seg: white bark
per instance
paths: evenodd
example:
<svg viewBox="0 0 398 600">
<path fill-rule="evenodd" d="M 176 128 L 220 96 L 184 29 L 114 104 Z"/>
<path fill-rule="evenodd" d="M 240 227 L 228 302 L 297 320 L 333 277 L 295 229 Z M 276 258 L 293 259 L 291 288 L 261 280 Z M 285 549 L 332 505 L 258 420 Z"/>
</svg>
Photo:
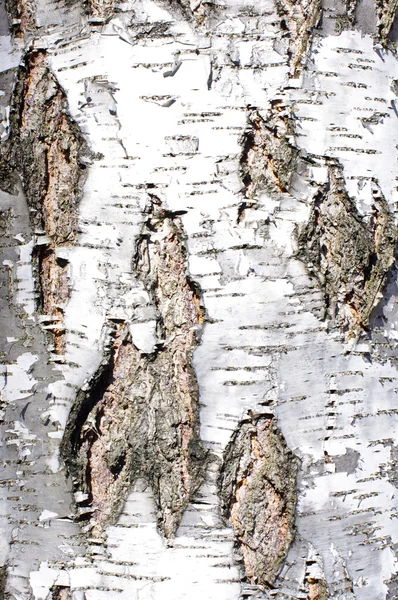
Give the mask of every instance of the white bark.
<svg viewBox="0 0 398 600">
<path fill-rule="evenodd" d="M 347 341 L 324 312 L 324 297 L 318 281 L 297 257 L 296 232 L 307 223 L 317 190 L 327 181 L 327 159 L 336 158 L 342 165 L 346 189 L 365 219 L 372 213 L 371 179 L 376 180 L 394 216 L 397 204 L 397 55 L 376 42 L 373 3 L 359 2 L 357 26 L 337 34 L 333 17 L 346 11 L 330 1 L 323 6 L 323 18 L 304 57 L 307 67 L 292 77 L 288 59 L 289 37 L 272 1 L 225 0 L 201 26 L 184 16 L 177 5 L 146 0 L 117 3 L 115 12 L 101 24 L 91 23 L 82 6 L 37 0 L 36 28 L 13 40 L 2 23 L 0 42 L 4 144 L 8 134 L 8 108 L 17 67 L 28 47 L 46 50 L 49 67 L 66 94 L 70 112 L 94 154 L 79 205 L 77 241 L 56 250 L 57 256 L 68 260 L 71 295 L 64 309 L 66 355 L 56 355 L 46 334 L 50 324 L 36 309 L 32 251 L 40 235 L 29 222 L 29 212 L 21 184 L 17 195 L 0 191 L 0 211 L 12 210 L 0 250 L 2 309 L 1 365 L 2 460 L 0 564 L 7 565 L 7 592 L 12 600 L 48 600 L 54 585 L 69 588 L 72 600 L 132 599 L 143 600 L 236 600 L 240 598 L 311 598 L 310 581 L 326 581 L 329 598 L 368 600 L 396 599 L 397 500 L 397 287 L 394 268 L 371 320 L 371 329 Z M 95 374 L 109 342 L 109 320 L 121 319 L 129 323 L 133 342 L 141 351 L 151 352 L 156 341 L 154 305 L 133 267 L 136 238 L 141 234 L 151 193 L 170 211 L 187 211 L 180 217 L 187 235 L 190 277 L 200 285 L 207 315 L 193 361 L 200 392 L 201 439 L 214 460 L 207 467 L 205 481 L 185 512 L 174 540 L 166 542 L 156 528 L 156 509 L 151 489 L 143 477 L 135 481 L 118 521 L 107 528 L 102 539 L 91 539 L 71 516 L 77 511 L 58 450 L 75 395 Z M 235 429 L 247 414 L 273 413 L 288 446 L 299 459 L 295 538 L 273 591 L 241 581 L 242 569 L 234 548 L 234 531 L 221 517 L 217 478 L 224 451 Z M 257 190 L 254 198 L 247 198 L 239 170 L 249 107 L 255 107 L 266 123 L 277 99 L 295 125 L 294 140 L 301 153 L 288 191 Z M 238 220 L 243 201 L 248 205 Z"/>
</svg>

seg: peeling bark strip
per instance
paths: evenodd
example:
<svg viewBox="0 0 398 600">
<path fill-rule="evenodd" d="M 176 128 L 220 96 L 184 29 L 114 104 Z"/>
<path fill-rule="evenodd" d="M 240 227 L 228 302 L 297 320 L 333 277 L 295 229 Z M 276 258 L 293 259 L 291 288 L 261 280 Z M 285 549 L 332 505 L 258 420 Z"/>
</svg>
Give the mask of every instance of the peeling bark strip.
<svg viewBox="0 0 398 600">
<path fill-rule="evenodd" d="M 246 577 L 253 584 L 272 585 L 281 568 L 289 547 L 294 537 L 294 525 L 296 498 L 296 484 L 297 464 L 295 458 L 287 447 L 282 435 L 275 425 L 273 416 L 261 415 L 244 421 L 239 425 L 225 451 L 222 471 L 219 480 L 222 509 L 225 517 L 229 519 L 235 531 L 237 545 L 243 557 Z"/>
<path fill-rule="evenodd" d="M 289 110 L 279 100 L 272 101 L 272 109 L 265 120 L 256 109 L 251 109 L 248 116 L 248 131 L 245 136 L 243 152 L 241 158 L 241 176 L 246 188 L 246 198 L 252 199 L 260 192 L 265 190 L 269 193 L 284 192 L 288 190 L 298 153 L 292 142 L 294 138 L 294 128 Z"/>
<path fill-rule="evenodd" d="M 382 43 L 386 43 L 394 22 L 396 14 L 398 10 L 398 0 L 376 0 L 376 11 L 377 23 L 378 37 Z"/>
<path fill-rule="evenodd" d="M 184 233 L 181 221 L 176 215 L 164 210 L 155 201 L 144 232 L 137 245 L 136 265 L 139 276 L 152 298 L 158 313 L 158 342 L 156 350 L 151 354 L 141 353 L 132 342 L 127 324 L 116 324 L 109 362 L 102 366 L 86 392 L 81 392 L 70 416 L 63 444 L 63 455 L 74 479 L 75 489 L 89 495 L 89 500 L 93 514 L 91 522 L 99 532 L 106 523 L 116 520 L 132 482 L 139 476 L 147 477 L 153 489 L 158 509 L 158 527 L 167 538 L 174 535 L 186 506 L 202 481 L 205 455 L 200 439 L 199 407 L 197 382 L 191 362 L 193 350 L 196 344 L 196 330 L 203 320 L 198 292 L 187 276 L 187 258 Z"/>
<path fill-rule="evenodd" d="M 322 11 L 322 4 L 321 0 L 274 0 L 278 14 L 282 18 L 281 25 L 282 31 L 286 31 L 289 37 L 289 51 L 292 77 L 297 77 L 306 62 L 314 28 L 318 25 Z"/>
<path fill-rule="evenodd" d="M 373 184 L 372 216 L 367 220 L 360 215 L 353 200 L 347 194 L 341 164 L 332 162 L 329 166 L 329 183 L 318 192 L 308 223 L 298 237 L 299 256 L 307 265 L 309 272 L 316 275 L 324 289 L 327 309 L 332 317 L 348 338 L 368 327 L 370 314 L 380 298 L 380 294 L 390 269 L 394 262 L 396 243 L 396 229 L 387 203 L 378 186 Z"/>
<path fill-rule="evenodd" d="M 77 126 L 67 115 L 68 106 L 65 94 L 48 66 L 45 51 L 33 51 L 27 54 L 24 65 L 20 69 L 10 117 L 10 136 L 8 146 L 8 158 L 11 165 L 20 174 L 28 203 L 31 210 L 31 218 L 37 233 L 47 236 L 35 249 L 42 309 L 49 318 L 54 335 L 56 352 L 63 352 L 63 306 L 69 295 L 67 261 L 57 257 L 56 247 L 70 245 L 77 237 L 77 209 L 82 187 L 84 166 L 80 160 L 83 153 L 87 151 L 85 142 Z"/>
</svg>

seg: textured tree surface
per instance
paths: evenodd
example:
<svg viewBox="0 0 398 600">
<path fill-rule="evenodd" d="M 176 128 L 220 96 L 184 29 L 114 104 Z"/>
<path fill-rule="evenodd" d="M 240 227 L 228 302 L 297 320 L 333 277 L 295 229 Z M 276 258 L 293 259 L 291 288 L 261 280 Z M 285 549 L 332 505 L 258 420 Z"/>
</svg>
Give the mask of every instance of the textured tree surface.
<svg viewBox="0 0 398 600">
<path fill-rule="evenodd" d="M 230 521 L 235 532 L 238 547 L 243 557 L 246 576 L 250 582 L 255 584 L 272 585 L 286 557 L 287 551 L 294 537 L 294 519 L 296 499 L 296 464 L 294 458 L 287 449 L 283 438 L 273 423 L 273 417 L 262 416 L 242 423 L 232 437 L 226 449 L 220 479 L 221 504 L 225 515 Z"/>
<path fill-rule="evenodd" d="M 203 319 L 198 296 L 187 276 L 184 233 L 180 219 L 166 211 L 154 201 L 144 232 L 139 239 L 135 260 L 138 273 L 153 300 L 157 313 L 157 344 L 150 354 L 139 352 L 132 341 L 128 326 L 124 323 L 115 323 L 108 361 L 101 365 L 92 382 L 79 393 L 76 404 L 72 409 L 64 440 L 63 454 L 75 480 L 76 496 L 88 501 L 87 514 L 93 513 L 91 520 L 96 532 L 105 524 L 118 516 L 131 485 L 138 476 L 146 476 L 152 484 L 159 515 L 159 528 L 167 538 L 174 535 L 184 510 L 202 481 L 205 456 L 199 434 L 198 388 L 192 365 L 192 352 L 196 342 L 196 330 Z"/>
<path fill-rule="evenodd" d="M 0 4 L 0 454 L 0 597 L 9 600 L 328 600 L 392 600 L 398 597 L 397 445 L 398 425 L 397 141 L 398 95 L 396 0 L 213 0 L 3 0 Z"/>
</svg>

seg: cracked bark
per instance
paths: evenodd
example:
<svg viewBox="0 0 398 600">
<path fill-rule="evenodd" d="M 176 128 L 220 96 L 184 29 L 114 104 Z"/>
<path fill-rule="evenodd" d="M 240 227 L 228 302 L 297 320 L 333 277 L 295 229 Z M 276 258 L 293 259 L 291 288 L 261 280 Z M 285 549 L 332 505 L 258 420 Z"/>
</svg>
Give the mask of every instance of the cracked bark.
<svg viewBox="0 0 398 600">
<path fill-rule="evenodd" d="M 24 600 L 234 600 L 244 598 L 367 600 L 395 598 L 397 592 L 396 445 L 397 270 L 393 266 L 396 241 L 395 45 L 395 3 L 320 0 L 239 2 L 137 1 L 89 0 L 85 3 L 7 0 L 14 42 L 7 42 L 1 18 L 1 53 L 7 68 L 2 72 L 0 182 L 0 297 L 5 307 L 1 323 L 0 430 L 4 475 L 0 483 L 0 530 L 5 533 L 0 545 L 0 594 Z M 71 511 L 58 447 L 66 425 L 61 452 L 72 482 L 75 504 Z M 88 152 L 82 131 L 99 158 L 91 166 L 80 205 Z M 35 236 L 20 218 L 23 185 Z M 52 344 L 43 344 L 37 333 L 39 326 L 54 334 Z M 29 303 L 34 292 L 40 298 L 33 309 Z M 30 288 L 33 265 L 36 289 Z"/>
<path fill-rule="evenodd" d="M 298 151 L 294 144 L 294 127 L 289 110 L 281 101 L 277 100 L 272 103 L 271 111 L 264 117 L 254 108 L 249 111 L 248 118 L 248 129 L 243 142 L 243 150 L 240 163 L 241 167 L 241 177 L 245 187 L 245 196 L 249 199 L 255 198 L 260 192 L 265 191 L 269 193 L 281 193 L 288 190 L 295 167 Z"/>
<path fill-rule="evenodd" d="M 286 31 L 286 35 L 288 40 L 288 53 L 292 76 L 297 77 L 304 66 L 307 59 L 308 50 L 312 40 L 313 31 L 320 21 L 322 10 L 322 4 L 321 0 L 290 0 L 286 1 L 276 0 L 275 4 L 279 15 L 282 19 L 281 24 L 282 31 Z"/>
<path fill-rule="evenodd" d="M 63 324 L 64 306 L 69 297 L 68 260 L 59 256 L 59 249 L 73 244 L 77 235 L 77 210 L 84 180 L 83 154 L 88 158 L 87 146 L 77 126 L 68 116 L 68 106 L 65 94 L 49 68 L 45 51 L 28 51 L 17 78 L 10 117 L 10 133 L 3 160 L 20 175 L 31 213 L 32 224 L 38 237 L 35 249 L 38 288 L 41 310 L 48 320 L 48 328 L 53 335 L 54 350 L 58 354 L 64 353 Z M 11 191 L 15 177 L 11 171 L 5 179 L 7 189 Z"/>
<path fill-rule="evenodd" d="M 371 312 L 382 297 L 382 291 L 390 270 L 395 261 L 396 239 L 396 232 L 393 218 L 387 203 L 375 181 L 372 190 L 373 200 L 371 216 L 367 219 L 361 215 L 346 191 L 342 167 L 337 163 L 328 163 L 329 182 L 316 194 L 309 221 L 298 235 L 299 256 L 305 263 L 310 272 L 317 277 L 325 293 L 325 299 L 328 313 L 348 338 L 357 335 L 368 328 Z"/>
<path fill-rule="evenodd" d="M 235 532 L 237 547 L 243 558 L 245 577 L 253 584 L 272 586 L 282 566 L 290 545 L 294 538 L 294 520 L 296 500 L 296 486 L 297 464 L 275 423 L 273 416 L 253 416 L 241 423 L 233 435 L 226 449 L 219 482 L 222 509 L 225 517 L 230 521 Z"/>
<path fill-rule="evenodd" d="M 100 368 L 88 390 L 82 392 L 72 412 L 65 436 L 63 454 L 74 479 L 75 489 L 89 495 L 94 530 L 98 533 L 105 524 L 117 518 L 127 493 L 137 476 L 147 477 L 154 491 L 158 510 L 158 526 L 167 539 L 174 535 L 186 507 L 202 481 L 205 455 L 199 436 L 199 411 L 197 382 L 192 365 L 192 353 L 197 341 L 197 331 L 203 322 L 199 291 L 188 276 L 184 231 L 179 217 L 163 208 L 157 199 L 153 197 L 151 210 L 143 233 L 138 241 L 135 262 L 136 271 L 151 297 L 157 313 L 157 347 L 151 355 L 140 352 L 133 343 L 128 326 L 116 322 L 109 359 Z"/>
</svg>

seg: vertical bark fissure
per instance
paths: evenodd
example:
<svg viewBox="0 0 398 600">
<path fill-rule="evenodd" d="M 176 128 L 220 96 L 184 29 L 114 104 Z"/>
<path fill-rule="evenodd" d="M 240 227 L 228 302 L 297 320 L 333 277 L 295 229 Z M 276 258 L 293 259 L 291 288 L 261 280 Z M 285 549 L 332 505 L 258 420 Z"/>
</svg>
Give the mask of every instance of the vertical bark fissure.
<svg viewBox="0 0 398 600">
<path fill-rule="evenodd" d="M 242 421 L 233 435 L 225 451 L 219 482 L 222 512 L 234 529 L 238 551 L 242 555 L 244 566 L 244 578 L 253 584 L 272 586 L 282 566 L 295 533 L 294 522 L 295 516 L 297 461 L 287 446 L 271 415 L 256 415 Z"/>
<path fill-rule="evenodd" d="M 63 248 L 69 248 L 77 238 L 77 211 L 83 183 L 85 167 L 81 159 L 88 149 L 77 126 L 67 115 L 68 106 L 65 94 L 49 68 L 45 51 L 28 51 L 18 76 L 10 118 L 10 134 L 6 149 L 6 160 L 20 175 L 28 203 L 36 238 L 34 253 L 40 309 L 47 319 L 45 326 L 53 335 L 54 350 L 58 354 L 63 354 L 65 347 L 63 319 L 64 306 L 69 297 L 68 259 L 59 255 Z"/>
<path fill-rule="evenodd" d="M 74 480 L 75 489 L 89 495 L 89 513 L 93 511 L 90 525 L 99 533 L 108 522 L 115 521 L 132 482 L 139 476 L 147 477 L 152 486 L 158 510 L 158 527 L 167 538 L 174 536 L 184 510 L 203 479 L 205 453 L 200 440 L 198 390 L 196 378 L 192 365 L 192 354 L 197 342 L 197 331 L 204 319 L 198 289 L 189 278 L 183 226 L 178 215 L 164 209 L 157 199 L 153 199 L 151 211 L 143 232 L 138 241 L 135 262 L 138 278 L 142 281 L 156 308 L 157 314 L 157 343 L 153 353 L 143 353 L 134 344 L 128 324 L 122 322 L 116 323 L 109 359 L 103 364 L 86 391 L 81 392 L 71 413 L 63 444 L 63 453 Z"/>
<path fill-rule="evenodd" d="M 340 328 L 347 338 L 356 336 L 363 330 L 368 328 L 370 315 L 381 296 L 381 292 L 395 259 L 396 243 L 396 228 L 387 203 L 377 184 L 373 183 L 372 191 L 373 199 L 371 214 L 367 219 L 360 214 L 354 202 L 347 193 L 341 165 L 337 162 L 328 162 L 329 181 L 316 196 L 309 220 L 298 235 L 298 255 L 305 263 L 310 273 L 317 277 L 325 293 L 326 304 L 329 315 Z"/>
</svg>

